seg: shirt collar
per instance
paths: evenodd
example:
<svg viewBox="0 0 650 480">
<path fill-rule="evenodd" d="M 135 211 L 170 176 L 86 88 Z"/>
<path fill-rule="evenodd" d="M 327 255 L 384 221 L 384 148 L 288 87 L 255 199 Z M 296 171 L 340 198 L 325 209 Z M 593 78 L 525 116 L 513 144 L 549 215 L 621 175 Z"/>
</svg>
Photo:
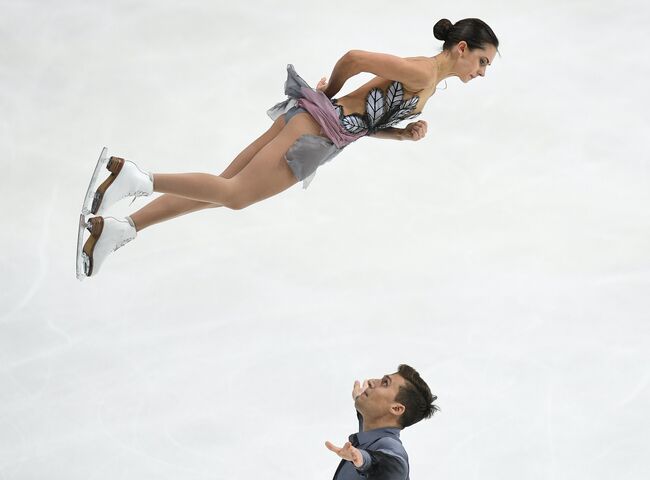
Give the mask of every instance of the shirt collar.
<svg viewBox="0 0 650 480">
<path fill-rule="evenodd" d="M 354 446 L 355 440 L 358 441 L 358 445 L 361 447 L 366 446 L 381 438 L 386 437 L 393 437 L 399 440 L 400 434 L 400 429 L 393 427 L 391 428 L 379 428 L 367 431 L 358 432 L 358 433 L 350 435 L 350 441 Z"/>
</svg>

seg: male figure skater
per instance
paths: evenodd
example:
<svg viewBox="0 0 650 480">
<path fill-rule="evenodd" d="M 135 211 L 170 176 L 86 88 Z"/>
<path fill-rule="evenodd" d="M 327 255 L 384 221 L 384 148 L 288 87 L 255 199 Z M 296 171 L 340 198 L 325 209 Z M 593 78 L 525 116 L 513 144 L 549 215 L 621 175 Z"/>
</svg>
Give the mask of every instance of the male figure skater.
<svg viewBox="0 0 650 480">
<path fill-rule="evenodd" d="M 333 480 L 409 480 L 408 456 L 400 440 L 400 430 L 431 416 L 439 409 L 433 402 L 437 399 L 417 371 L 407 365 L 399 365 L 397 373 L 384 375 L 381 379 L 370 379 L 363 382 L 355 381 L 352 393 L 359 421 L 359 432 L 351 435 L 343 447 L 339 448 L 328 441 L 326 447 L 336 453 L 343 459 L 339 465 Z"/>
</svg>

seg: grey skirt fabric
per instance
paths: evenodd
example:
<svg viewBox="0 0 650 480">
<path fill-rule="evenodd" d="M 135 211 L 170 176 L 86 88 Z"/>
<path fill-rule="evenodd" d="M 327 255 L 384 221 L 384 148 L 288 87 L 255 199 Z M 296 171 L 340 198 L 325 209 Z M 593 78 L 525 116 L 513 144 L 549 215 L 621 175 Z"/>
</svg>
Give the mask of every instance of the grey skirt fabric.
<svg viewBox="0 0 650 480">
<path fill-rule="evenodd" d="M 317 170 L 320 166 L 329 161 L 341 152 L 343 148 L 339 148 L 328 138 L 316 135 L 306 134 L 298 138 L 286 152 L 285 157 L 288 165 L 297 179 L 303 182 L 303 188 L 307 188 L 315 176 Z M 292 68 L 288 68 L 288 75 L 285 85 L 285 93 L 288 99 L 275 105 L 266 112 L 273 120 L 284 114 L 287 124 L 295 114 L 306 111 L 298 106 L 298 99 L 303 98 L 302 88 L 312 89 Z"/>
<path fill-rule="evenodd" d="M 303 182 L 303 188 L 307 188 L 315 176 L 317 169 L 340 153 L 341 149 L 337 148 L 329 139 L 321 136 L 305 134 L 296 140 L 286 153 L 285 158 L 294 175 L 298 180 Z"/>
<path fill-rule="evenodd" d="M 285 116 L 285 123 L 289 123 L 291 119 L 294 116 L 299 113 L 308 113 L 306 112 L 308 111 L 303 108 L 298 106 L 295 106 L 291 108 L 284 114 Z"/>
</svg>

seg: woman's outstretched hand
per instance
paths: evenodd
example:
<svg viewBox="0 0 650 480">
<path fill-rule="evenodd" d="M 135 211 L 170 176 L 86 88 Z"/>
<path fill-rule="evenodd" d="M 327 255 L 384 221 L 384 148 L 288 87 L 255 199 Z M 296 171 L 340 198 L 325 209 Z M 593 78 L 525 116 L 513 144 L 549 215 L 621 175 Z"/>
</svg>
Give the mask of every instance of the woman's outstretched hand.
<svg viewBox="0 0 650 480">
<path fill-rule="evenodd" d="M 416 141 L 422 139 L 426 135 L 427 129 L 427 123 L 423 120 L 418 120 L 420 121 L 413 122 L 407 125 L 404 130 L 406 139 Z"/>
<path fill-rule="evenodd" d="M 346 442 L 342 448 L 337 447 L 327 440 L 325 444 L 329 450 L 334 452 L 340 457 L 344 459 L 352 462 L 357 467 L 361 467 L 363 464 L 363 457 L 358 449 L 352 446 L 351 442 Z"/>
<path fill-rule="evenodd" d="M 316 90 L 324 92 L 328 85 L 327 80 L 326 82 L 326 77 L 322 77 L 320 81 L 319 81 L 317 85 Z"/>
</svg>

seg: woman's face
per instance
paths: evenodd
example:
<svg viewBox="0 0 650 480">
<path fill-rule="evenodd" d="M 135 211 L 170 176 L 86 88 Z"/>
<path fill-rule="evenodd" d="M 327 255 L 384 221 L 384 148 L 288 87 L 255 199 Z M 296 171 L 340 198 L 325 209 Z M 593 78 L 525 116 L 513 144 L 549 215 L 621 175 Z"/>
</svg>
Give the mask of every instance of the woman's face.
<svg viewBox="0 0 650 480">
<path fill-rule="evenodd" d="M 458 58 L 456 66 L 457 75 L 465 84 L 478 76 L 485 76 L 486 69 L 492 62 L 497 52 L 496 48 L 492 45 L 487 44 L 482 48 L 470 49 L 464 41 L 460 41 L 454 48 L 458 54 Z"/>
</svg>

